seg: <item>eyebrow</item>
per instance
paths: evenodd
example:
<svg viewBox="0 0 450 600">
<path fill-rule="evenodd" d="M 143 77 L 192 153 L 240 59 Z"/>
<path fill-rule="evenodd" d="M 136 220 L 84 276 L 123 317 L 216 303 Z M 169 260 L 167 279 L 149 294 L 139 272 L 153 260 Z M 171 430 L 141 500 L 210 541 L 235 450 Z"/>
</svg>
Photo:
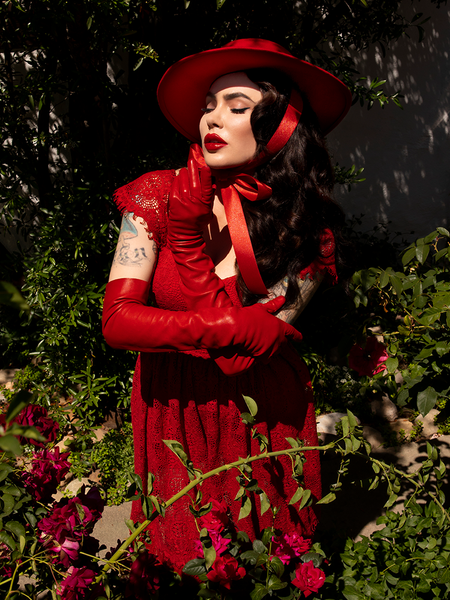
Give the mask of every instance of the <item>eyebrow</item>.
<svg viewBox="0 0 450 600">
<path fill-rule="evenodd" d="M 250 97 L 245 94 L 241 92 L 236 92 L 232 93 L 229 93 L 224 95 L 224 101 L 228 101 L 232 100 L 236 98 L 244 98 L 250 101 L 254 104 L 256 104 Z M 209 98 L 216 99 L 216 95 L 212 92 L 208 92 L 206 98 Z"/>
</svg>

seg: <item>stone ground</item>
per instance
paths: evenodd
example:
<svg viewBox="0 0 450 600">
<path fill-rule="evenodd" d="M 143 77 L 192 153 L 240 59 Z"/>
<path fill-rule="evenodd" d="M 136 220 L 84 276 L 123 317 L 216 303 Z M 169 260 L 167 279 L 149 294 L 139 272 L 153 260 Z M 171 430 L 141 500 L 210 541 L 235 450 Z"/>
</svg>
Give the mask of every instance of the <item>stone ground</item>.
<svg viewBox="0 0 450 600">
<path fill-rule="evenodd" d="M 366 491 L 355 485 L 344 484 L 343 490 L 332 504 L 322 506 L 319 532 L 319 536 L 334 535 L 356 538 L 363 535 L 368 536 L 378 527 L 376 521 L 383 512 L 383 506 L 387 499 L 385 489 L 381 486 L 376 490 Z M 423 438 L 417 441 L 406 443 L 393 447 L 384 447 L 382 435 L 377 430 L 364 425 L 364 435 L 371 444 L 373 453 L 376 457 L 409 472 L 414 472 L 427 457 L 426 440 L 431 439 L 433 444 L 440 450 L 441 457 L 449 472 L 450 464 L 450 435 L 438 436 L 436 427 L 433 422 L 435 411 L 423 419 Z M 124 541 L 128 536 L 128 529 L 125 523 L 130 515 L 131 503 L 125 503 L 116 507 L 105 507 L 102 519 L 95 525 L 94 536 L 108 549 L 116 547 L 119 540 Z M 323 488 L 326 494 L 330 485 L 336 481 L 340 458 L 325 453 L 322 457 L 322 471 Z M 321 415 L 318 419 L 318 430 L 322 439 L 326 442 L 335 432 L 334 425 L 342 415 L 335 413 L 330 415 Z M 357 460 L 353 457 L 350 467 L 350 471 L 346 478 L 349 482 L 373 476 L 373 470 L 362 460 Z M 388 417 L 393 419 L 390 423 L 392 430 L 398 433 L 402 430 L 408 435 L 414 425 L 406 419 L 398 419 L 392 414 Z M 0 383 L 8 383 L 14 377 L 14 371 L 0 370 Z M 81 486 L 82 482 L 74 480 L 68 486 L 73 493 Z M 402 505 L 400 501 L 394 510 L 400 510 Z M 105 434 L 100 429 L 98 438 Z M 449 487 L 448 477 L 445 485 Z"/>
</svg>

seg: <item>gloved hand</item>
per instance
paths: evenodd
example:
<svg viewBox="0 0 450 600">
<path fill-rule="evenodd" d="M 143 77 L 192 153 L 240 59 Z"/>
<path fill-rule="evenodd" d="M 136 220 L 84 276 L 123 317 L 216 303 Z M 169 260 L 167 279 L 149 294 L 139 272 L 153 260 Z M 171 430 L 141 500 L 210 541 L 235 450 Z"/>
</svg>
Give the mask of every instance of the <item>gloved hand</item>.
<svg viewBox="0 0 450 600">
<path fill-rule="evenodd" d="M 191 147 L 187 169 L 182 169 L 173 182 L 170 198 L 169 211 L 168 243 L 173 255 L 181 281 L 181 287 L 188 309 L 197 310 L 204 308 L 230 308 L 234 305 L 225 290 L 223 282 L 214 272 L 214 265 L 210 257 L 204 253 L 205 245 L 201 231 L 210 218 L 213 192 L 211 182 L 211 174 L 208 168 L 201 168 L 199 172 L 194 156 L 195 148 Z M 234 349 L 219 356 L 216 351 L 210 354 L 224 373 L 231 376 L 240 374 L 252 366 L 255 356 L 236 354 Z M 297 332 L 296 339 L 300 340 L 302 335 Z"/>
<path fill-rule="evenodd" d="M 277 298 L 263 305 L 259 304 L 250 307 L 210 308 L 196 312 L 168 311 L 146 306 L 149 283 L 138 279 L 116 279 L 107 284 L 103 308 L 103 334 L 108 344 L 117 348 L 149 352 L 158 351 L 203 349 L 212 350 L 221 350 L 226 349 L 246 355 L 260 357 L 265 360 L 269 360 L 287 338 L 300 341 L 301 335 L 291 326 L 271 315 L 280 308 L 285 298 Z"/>
</svg>

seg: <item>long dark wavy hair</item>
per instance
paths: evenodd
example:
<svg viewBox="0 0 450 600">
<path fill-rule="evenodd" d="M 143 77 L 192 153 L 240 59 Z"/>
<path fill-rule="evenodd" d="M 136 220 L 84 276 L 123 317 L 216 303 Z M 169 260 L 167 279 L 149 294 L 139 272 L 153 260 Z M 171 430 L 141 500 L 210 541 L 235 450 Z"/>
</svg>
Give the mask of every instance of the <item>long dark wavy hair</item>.
<svg viewBox="0 0 450 600">
<path fill-rule="evenodd" d="M 342 261 L 341 249 L 344 244 L 341 233 L 344 222 L 343 212 L 333 199 L 334 174 L 324 137 L 321 133 L 315 114 L 303 95 L 304 107 L 299 124 L 286 145 L 277 155 L 257 169 L 256 178 L 271 187 L 272 195 L 269 199 L 259 202 L 242 201 L 243 209 L 259 270 L 268 289 L 286 277 L 288 282 L 285 307 L 294 304 L 299 295 L 298 274 L 319 255 L 320 234 L 327 227 L 333 232 L 336 244 L 336 263 L 338 267 Z M 262 151 L 279 125 L 286 109 L 293 83 L 288 77 L 277 71 L 266 69 L 255 69 L 246 71 L 247 76 L 261 88 L 263 98 L 253 110 L 251 117 L 251 125 L 257 145 L 256 156 Z M 237 281 L 244 306 L 252 304 L 260 298 L 249 291 L 238 269 Z"/>
</svg>

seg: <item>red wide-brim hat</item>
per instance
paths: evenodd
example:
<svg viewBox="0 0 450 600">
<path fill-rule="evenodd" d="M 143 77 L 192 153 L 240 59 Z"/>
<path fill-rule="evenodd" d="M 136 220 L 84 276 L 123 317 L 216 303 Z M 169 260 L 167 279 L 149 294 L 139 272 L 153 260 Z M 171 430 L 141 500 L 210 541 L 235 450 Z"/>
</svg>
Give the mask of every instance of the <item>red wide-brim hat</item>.
<svg viewBox="0 0 450 600">
<path fill-rule="evenodd" d="M 214 81 L 225 74 L 255 68 L 269 68 L 278 70 L 288 75 L 308 101 L 317 117 L 323 134 L 327 134 L 338 125 L 348 112 L 352 101 L 351 93 L 345 84 L 327 71 L 295 57 L 281 46 L 271 41 L 254 38 L 233 41 L 220 48 L 209 50 L 183 58 L 168 69 L 160 81 L 157 92 L 160 108 L 169 121 L 176 129 L 190 140 L 196 142 L 200 141 L 199 124 L 202 113 L 201 108 L 205 106 L 206 95 Z"/>
</svg>

